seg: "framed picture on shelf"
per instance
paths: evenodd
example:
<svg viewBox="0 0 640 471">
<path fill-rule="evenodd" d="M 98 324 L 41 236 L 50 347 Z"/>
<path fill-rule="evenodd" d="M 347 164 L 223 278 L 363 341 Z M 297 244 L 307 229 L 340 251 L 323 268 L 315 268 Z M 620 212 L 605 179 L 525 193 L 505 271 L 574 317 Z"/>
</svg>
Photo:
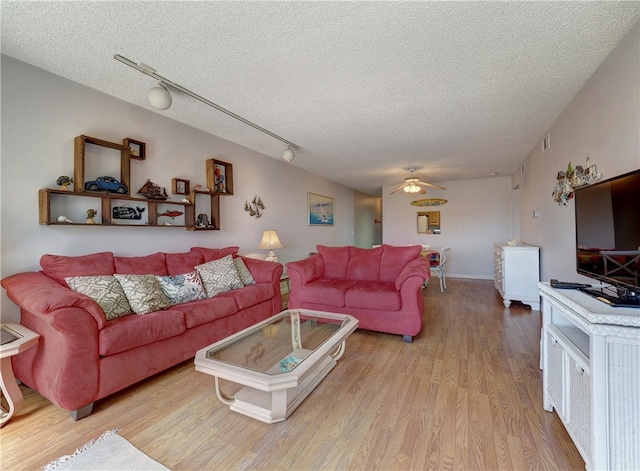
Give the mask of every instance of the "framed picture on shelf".
<svg viewBox="0 0 640 471">
<path fill-rule="evenodd" d="M 207 188 L 214 193 L 228 195 L 233 195 L 233 166 L 229 163 L 214 159 L 208 159 L 206 162 L 206 170 Z"/>
<path fill-rule="evenodd" d="M 308 225 L 313 226 L 334 226 L 334 198 L 329 197 L 312 193 L 308 193 Z"/>
<path fill-rule="evenodd" d="M 135 140 L 128 138 L 124 138 L 124 145 L 130 148 L 130 155 L 132 159 L 141 160 L 146 160 L 146 144 L 143 142 Z"/>
<path fill-rule="evenodd" d="M 172 181 L 172 193 L 175 194 L 186 195 L 190 194 L 190 181 L 185 179 L 173 178 Z"/>
</svg>

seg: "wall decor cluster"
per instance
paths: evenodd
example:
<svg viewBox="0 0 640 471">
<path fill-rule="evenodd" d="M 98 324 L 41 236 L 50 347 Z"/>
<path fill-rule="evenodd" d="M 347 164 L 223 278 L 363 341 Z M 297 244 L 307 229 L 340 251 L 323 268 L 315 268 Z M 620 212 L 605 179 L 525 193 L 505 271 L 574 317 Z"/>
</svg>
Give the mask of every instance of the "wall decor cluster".
<svg viewBox="0 0 640 471">
<path fill-rule="evenodd" d="M 127 138 L 121 144 L 83 135 L 74 138 L 74 177 L 62 175 L 56 181 L 57 189 L 43 188 L 39 190 L 39 224 L 44 225 L 79 225 L 82 219 L 94 226 L 162 226 L 182 227 L 192 231 L 220 229 L 220 196 L 233 195 L 233 164 L 212 159 L 206 160 L 206 189 L 196 184 L 191 192 L 189 180 L 174 178 L 171 183 L 174 194 L 188 195 L 180 201 L 169 200 L 165 188 L 148 179 L 138 192 L 145 198 L 131 196 L 131 160 L 146 160 L 146 143 Z M 116 177 L 91 175 L 96 166 L 86 164 L 99 157 L 106 158 L 107 164 Z M 86 172 L 91 178 L 86 179 Z"/>
<path fill-rule="evenodd" d="M 554 190 L 552 196 L 559 205 L 567 205 L 569 200 L 574 197 L 574 188 L 590 184 L 601 179 L 603 174 L 597 172 L 596 166 L 591 164 L 589 157 L 586 158 L 586 168 L 579 166 L 573 168 L 569 161 L 566 171 L 559 171 L 557 175 L 557 182 Z"/>
<path fill-rule="evenodd" d="M 244 210 L 248 212 L 251 217 L 260 218 L 265 210 L 265 206 L 260 197 L 259 196 L 255 196 L 251 203 L 245 201 L 245 206 Z"/>
</svg>

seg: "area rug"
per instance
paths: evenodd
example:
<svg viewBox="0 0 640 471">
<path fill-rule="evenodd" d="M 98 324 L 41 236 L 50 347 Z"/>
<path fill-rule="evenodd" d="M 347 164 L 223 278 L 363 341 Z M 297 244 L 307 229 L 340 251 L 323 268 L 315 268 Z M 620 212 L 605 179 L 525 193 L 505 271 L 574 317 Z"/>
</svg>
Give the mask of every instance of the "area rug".
<svg viewBox="0 0 640 471">
<path fill-rule="evenodd" d="M 106 431 L 102 436 L 87 443 L 70 455 L 64 456 L 50 463 L 42 469 L 46 471 L 64 471 L 68 470 L 87 471 L 120 471 L 124 470 L 141 471 L 170 470 L 158 462 L 149 457 L 125 439 L 118 435 L 116 430 Z"/>
</svg>

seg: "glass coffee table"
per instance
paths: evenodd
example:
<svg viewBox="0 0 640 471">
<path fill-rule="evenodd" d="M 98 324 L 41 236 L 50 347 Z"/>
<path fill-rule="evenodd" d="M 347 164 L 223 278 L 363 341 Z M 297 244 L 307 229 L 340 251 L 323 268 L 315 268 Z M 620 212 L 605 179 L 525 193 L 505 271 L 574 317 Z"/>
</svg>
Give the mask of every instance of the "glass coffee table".
<svg viewBox="0 0 640 471">
<path fill-rule="evenodd" d="M 195 358 L 195 370 L 214 376 L 216 393 L 220 401 L 235 411 L 267 423 L 273 423 L 285 420 L 335 366 L 344 352 L 346 338 L 358 327 L 358 319 L 348 315 L 301 309 L 285 310 L 285 311 L 198 351 Z M 221 389 L 220 378 L 244 386 L 232 396 L 225 394 Z"/>
</svg>

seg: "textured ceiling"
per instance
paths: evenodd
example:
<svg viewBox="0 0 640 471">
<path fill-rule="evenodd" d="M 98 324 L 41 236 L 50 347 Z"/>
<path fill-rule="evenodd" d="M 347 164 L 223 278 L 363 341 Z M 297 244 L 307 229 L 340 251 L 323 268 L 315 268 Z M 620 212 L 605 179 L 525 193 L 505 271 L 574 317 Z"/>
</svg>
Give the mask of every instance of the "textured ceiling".
<svg viewBox="0 0 640 471">
<path fill-rule="evenodd" d="M 2 53 L 140 106 L 151 109 L 145 98 L 155 80 L 113 59 L 115 53 L 156 68 L 157 73 L 301 146 L 293 165 L 370 194 L 380 194 L 381 187 L 402 182 L 410 167 L 418 168 L 416 175 L 431 182 L 512 174 L 589 77 L 640 16 L 640 2 L 162 2 L 15 2 L 1 1 Z M 160 113 L 277 159 L 285 145 L 187 96 L 173 93 L 173 107 Z"/>
</svg>

